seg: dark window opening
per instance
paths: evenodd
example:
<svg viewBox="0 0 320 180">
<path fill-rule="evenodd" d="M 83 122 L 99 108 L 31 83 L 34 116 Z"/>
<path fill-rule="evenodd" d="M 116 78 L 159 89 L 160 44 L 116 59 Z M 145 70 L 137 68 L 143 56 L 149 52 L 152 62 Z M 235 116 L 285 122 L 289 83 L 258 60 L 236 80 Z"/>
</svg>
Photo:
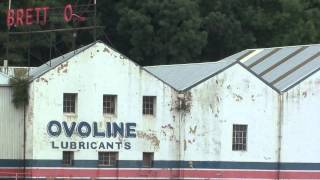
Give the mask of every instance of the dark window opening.
<svg viewBox="0 0 320 180">
<path fill-rule="evenodd" d="M 63 151 L 63 164 L 68 166 L 72 166 L 73 164 L 74 156 L 74 152 L 72 151 Z"/>
<path fill-rule="evenodd" d="M 103 95 L 103 113 L 106 114 L 115 114 L 116 104 L 116 95 Z"/>
<path fill-rule="evenodd" d="M 66 113 L 75 113 L 76 111 L 76 100 L 77 94 L 73 93 L 64 93 L 63 98 L 63 112 Z"/>
<path fill-rule="evenodd" d="M 233 125 L 233 129 L 232 144 L 232 150 L 235 151 L 246 151 L 247 149 L 247 125 Z"/>
<path fill-rule="evenodd" d="M 118 156 L 118 152 L 99 152 L 98 155 L 99 165 L 112 166 L 116 166 L 117 164 Z"/>
<path fill-rule="evenodd" d="M 143 114 L 148 115 L 154 115 L 155 113 L 155 105 L 156 97 L 154 96 L 144 96 L 143 99 Z"/>
<path fill-rule="evenodd" d="M 154 153 L 147 152 L 143 152 L 143 167 L 153 167 Z"/>
</svg>

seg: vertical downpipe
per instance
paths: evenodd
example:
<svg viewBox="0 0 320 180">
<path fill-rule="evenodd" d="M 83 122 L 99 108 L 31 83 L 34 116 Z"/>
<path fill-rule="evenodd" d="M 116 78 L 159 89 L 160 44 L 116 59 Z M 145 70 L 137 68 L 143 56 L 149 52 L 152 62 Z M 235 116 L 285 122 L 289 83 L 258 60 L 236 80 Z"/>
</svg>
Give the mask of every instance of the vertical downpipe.
<svg viewBox="0 0 320 180">
<path fill-rule="evenodd" d="M 23 110 L 23 177 L 22 175 L 23 179 L 25 179 L 26 173 L 26 106 L 24 103 Z"/>
<path fill-rule="evenodd" d="M 277 179 L 279 180 L 281 177 L 281 160 L 282 144 L 282 133 L 283 117 L 283 95 L 282 93 L 279 95 L 278 102 L 279 111 L 278 116 L 278 146 L 277 163 Z"/>
<path fill-rule="evenodd" d="M 179 101 L 179 124 L 178 122 L 179 130 L 179 147 L 178 156 L 179 156 L 178 160 L 179 164 L 178 162 L 179 166 L 179 174 L 178 172 L 179 177 L 178 177 L 180 180 L 181 176 L 181 150 L 182 150 L 181 146 L 182 146 L 184 142 L 182 141 L 181 134 L 182 126 L 181 128 L 182 114 L 182 109 L 181 111 L 182 104 L 182 100 L 179 98 L 178 97 Z"/>
<path fill-rule="evenodd" d="M 96 23 L 97 15 L 97 11 L 96 4 L 97 6 L 96 2 L 97 4 L 96 0 L 94 0 L 94 43 L 96 41 L 97 37 Z"/>
<path fill-rule="evenodd" d="M 182 138 L 182 131 L 184 134 L 184 125 L 182 128 L 182 123 L 184 116 L 184 109 L 182 108 L 183 106 L 183 100 L 185 97 L 184 93 L 183 92 L 179 92 L 178 94 L 179 106 L 179 112 L 178 110 L 179 116 L 179 124 L 178 122 L 179 130 L 179 143 L 178 160 L 179 164 L 178 168 L 179 170 L 178 177 L 179 175 L 178 179 L 183 179 L 184 177 L 182 169 L 183 168 L 182 159 L 183 159 L 182 155 L 183 155 L 182 151 L 184 151 L 184 138 Z"/>
</svg>

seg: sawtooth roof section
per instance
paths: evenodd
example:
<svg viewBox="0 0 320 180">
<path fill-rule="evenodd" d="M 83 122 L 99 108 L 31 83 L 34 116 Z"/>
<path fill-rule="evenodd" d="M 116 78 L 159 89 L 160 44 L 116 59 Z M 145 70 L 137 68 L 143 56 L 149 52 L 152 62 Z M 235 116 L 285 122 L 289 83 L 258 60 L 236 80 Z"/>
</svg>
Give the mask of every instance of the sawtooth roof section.
<svg viewBox="0 0 320 180">
<path fill-rule="evenodd" d="M 51 60 L 38 67 L 34 68 L 30 70 L 29 74 L 31 81 L 41 76 L 47 72 L 53 69 L 59 65 L 65 62 L 71 58 L 75 56 L 80 53 L 96 44 L 96 42 L 95 42 L 88 45 L 82 47 L 76 50 L 70 52 L 58 57 Z M 99 42 L 98 40 L 97 42 Z"/>
<path fill-rule="evenodd" d="M 257 76 L 263 80 L 279 92 L 284 92 L 288 90 L 296 85 L 303 80 L 308 77 L 315 72 L 320 69 L 320 44 L 316 44 L 312 45 L 305 45 L 295 46 L 279 47 L 263 49 L 257 49 L 251 54 L 256 54 L 246 59 L 242 59 L 238 62 L 244 66 L 249 69 Z"/>
<path fill-rule="evenodd" d="M 150 66 L 146 66 L 143 68 L 178 91 L 183 91 L 191 88 L 213 76 L 228 68 L 239 60 L 245 58 L 255 50 L 245 50 L 216 62 L 196 63 L 184 64 L 166 65 Z"/>
<path fill-rule="evenodd" d="M 3 86 L 9 86 L 9 81 L 10 77 L 5 74 L 0 72 L 0 87 Z"/>
</svg>

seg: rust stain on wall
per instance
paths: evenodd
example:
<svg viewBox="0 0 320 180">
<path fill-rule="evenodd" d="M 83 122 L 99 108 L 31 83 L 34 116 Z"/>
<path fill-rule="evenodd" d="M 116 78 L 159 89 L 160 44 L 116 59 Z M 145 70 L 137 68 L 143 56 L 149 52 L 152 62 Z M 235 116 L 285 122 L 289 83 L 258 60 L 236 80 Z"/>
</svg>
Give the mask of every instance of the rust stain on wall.
<svg viewBox="0 0 320 180">
<path fill-rule="evenodd" d="M 67 71 L 64 71 L 67 69 L 68 65 L 68 61 L 64 63 L 59 66 L 58 66 L 57 71 L 59 74 L 62 70 L 65 74 Z"/>
<path fill-rule="evenodd" d="M 154 133 L 148 133 L 141 131 L 137 131 L 137 136 L 140 138 L 145 139 L 151 142 L 155 147 L 159 148 L 160 141 Z"/>
<path fill-rule="evenodd" d="M 194 126 L 194 128 L 190 127 L 189 128 L 189 133 L 191 134 L 195 134 L 197 130 L 197 126 Z"/>
<path fill-rule="evenodd" d="M 162 128 L 166 129 L 169 128 L 167 129 L 172 129 L 173 130 L 174 129 L 171 124 L 169 124 L 161 126 Z"/>
</svg>

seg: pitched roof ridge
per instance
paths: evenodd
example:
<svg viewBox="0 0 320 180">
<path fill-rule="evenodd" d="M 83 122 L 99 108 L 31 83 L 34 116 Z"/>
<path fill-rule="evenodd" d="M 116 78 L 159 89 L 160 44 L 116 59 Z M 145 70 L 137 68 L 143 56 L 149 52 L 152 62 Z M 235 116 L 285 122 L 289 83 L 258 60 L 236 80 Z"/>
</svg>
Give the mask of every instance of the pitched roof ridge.
<svg viewBox="0 0 320 180">
<path fill-rule="evenodd" d="M 319 45 L 320 47 L 320 43 L 315 43 L 317 44 L 303 44 L 297 45 L 283 46 L 266 47 L 258 48 L 250 48 L 245 50 L 258 50 L 263 49 L 263 50 L 267 49 L 282 48 L 298 47 L 305 46 L 317 46 Z"/>
<path fill-rule="evenodd" d="M 164 65 L 160 65 L 144 66 L 141 67 L 158 67 L 173 66 L 178 66 L 193 65 L 210 64 L 208 63 L 212 64 L 210 63 L 214 64 L 215 63 L 227 62 L 226 60 L 222 59 L 221 60 L 215 61 L 200 62 L 198 63 L 188 63 L 174 64 Z"/>
</svg>

